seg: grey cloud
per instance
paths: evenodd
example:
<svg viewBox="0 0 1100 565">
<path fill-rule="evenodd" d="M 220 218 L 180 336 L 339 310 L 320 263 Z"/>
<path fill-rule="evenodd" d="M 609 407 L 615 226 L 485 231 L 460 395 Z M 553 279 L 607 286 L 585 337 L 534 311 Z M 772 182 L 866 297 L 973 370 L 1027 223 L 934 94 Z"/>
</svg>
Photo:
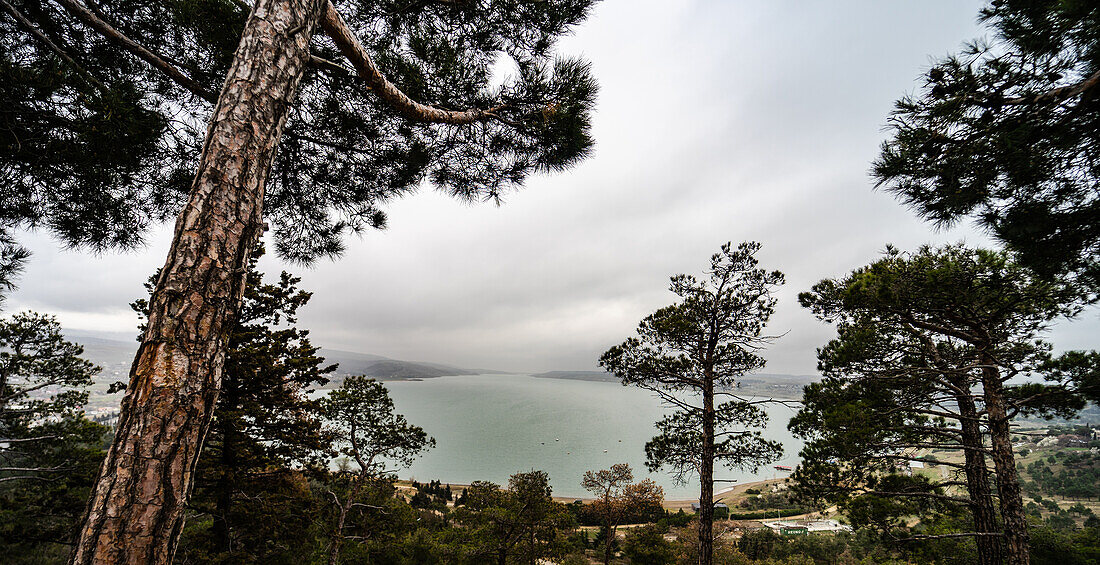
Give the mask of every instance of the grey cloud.
<svg viewBox="0 0 1100 565">
<path fill-rule="evenodd" d="M 567 173 L 533 178 L 524 190 L 507 196 L 504 206 L 464 205 L 429 191 L 390 204 L 390 229 L 350 241 L 347 256 L 309 269 L 291 268 L 316 295 L 300 319 L 320 345 L 410 359 L 510 370 L 588 369 L 603 350 L 629 336 L 643 316 L 671 301 L 667 277 L 678 272 L 698 272 L 723 241 L 761 240 L 763 265 L 788 273 L 771 331 L 786 334 L 768 352 L 770 372 L 814 373 L 814 349 L 831 337 L 832 331 L 797 306 L 796 295 L 821 278 L 841 275 L 875 258 L 887 242 L 909 249 L 925 242 L 987 241 L 967 225 L 939 233 L 918 220 L 888 195 L 872 191 L 867 171 L 885 134 L 881 131 L 894 100 L 912 88 L 931 55 L 945 54 L 980 33 L 975 21 L 980 1 L 872 2 L 761 2 L 604 0 L 586 25 L 561 43 L 562 52 L 588 56 L 602 85 L 594 129 L 598 144 L 593 157 Z M 122 331 L 136 323 L 125 304 L 142 293 L 141 282 L 163 261 L 169 229 L 166 225 L 143 253 L 100 257 L 56 252 L 45 237 L 30 237 L 37 252 L 20 291 L 7 306 L 59 312 L 66 324 Z M 1057 340 L 1085 348 L 1096 334 L 1096 315 L 1081 322 L 1058 327 Z M 269 256 L 261 264 L 272 273 L 284 268 Z"/>
</svg>

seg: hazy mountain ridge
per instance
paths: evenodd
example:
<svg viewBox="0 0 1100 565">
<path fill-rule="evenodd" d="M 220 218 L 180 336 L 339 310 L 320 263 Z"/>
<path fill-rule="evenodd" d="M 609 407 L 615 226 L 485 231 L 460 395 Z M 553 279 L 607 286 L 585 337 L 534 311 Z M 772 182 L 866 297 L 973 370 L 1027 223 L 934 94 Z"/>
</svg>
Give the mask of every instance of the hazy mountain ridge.
<svg viewBox="0 0 1100 565">
<path fill-rule="evenodd" d="M 820 380 L 820 376 L 760 373 L 748 375 L 739 380 L 738 391 L 747 396 L 764 396 L 788 399 L 801 399 L 803 388 L 808 384 Z M 568 371 L 556 370 L 531 375 L 537 378 L 545 378 L 605 382 L 619 382 L 619 379 L 604 371 Z"/>
<path fill-rule="evenodd" d="M 414 380 L 447 376 L 495 373 L 499 371 L 461 368 L 437 363 L 404 361 L 373 354 L 323 348 L 318 353 L 328 364 L 337 363 L 337 367 L 329 387 L 338 386 L 347 375 L 365 375 L 382 380 Z M 127 341 L 99 336 L 98 332 L 72 331 L 66 333 L 66 339 L 80 344 L 84 349 L 83 357 L 103 368 L 95 378 L 94 395 L 103 395 L 108 385 L 115 382 L 128 380 L 129 371 L 138 347 L 137 341 Z"/>
<path fill-rule="evenodd" d="M 380 355 L 323 348 L 318 351 L 328 364 L 337 363 L 338 367 L 326 388 L 337 387 L 348 375 L 365 375 L 381 380 L 416 380 L 440 377 L 494 373 L 499 375 L 503 372 L 486 369 L 471 369 L 430 362 L 397 360 Z M 110 383 L 126 380 L 139 343 L 101 337 L 91 332 L 74 332 L 66 332 L 68 339 L 81 344 L 85 350 L 84 357 L 104 368 L 97 378 L 93 393 L 102 394 Z M 745 394 L 800 399 L 804 385 L 821 379 L 816 376 L 760 373 L 741 378 L 739 390 Z M 617 378 L 604 371 L 582 371 L 554 370 L 531 375 L 540 378 L 619 383 Z"/>
<path fill-rule="evenodd" d="M 538 378 L 547 378 L 571 380 L 596 381 L 599 382 L 619 382 L 619 379 L 604 371 L 569 371 L 555 370 L 531 375 Z"/>
</svg>

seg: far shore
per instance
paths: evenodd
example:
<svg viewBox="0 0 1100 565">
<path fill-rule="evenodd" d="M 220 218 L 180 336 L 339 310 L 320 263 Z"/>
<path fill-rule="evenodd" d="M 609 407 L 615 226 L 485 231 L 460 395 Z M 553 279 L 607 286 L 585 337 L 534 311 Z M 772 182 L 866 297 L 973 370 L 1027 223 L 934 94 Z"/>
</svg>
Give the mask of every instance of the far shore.
<svg viewBox="0 0 1100 565">
<path fill-rule="evenodd" d="M 785 479 L 777 478 L 741 483 L 721 489 L 714 495 L 714 502 L 719 502 L 729 504 L 744 496 L 746 490 L 755 488 L 760 489 L 783 483 Z M 666 499 L 663 504 L 664 508 L 673 512 L 683 509 L 687 511 L 691 511 L 691 504 L 699 502 L 697 498 L 691 499 Z M 577 501 L 587 504 L 596 501 L 594 497 L 577 497 L 553 496 L 554 501 L 568 504 Z M 395 484 L 400 489 L 411 489 L 412 480 L 400 479 Z M 470 486 L 469 484 L 440 482 L 445 485 L 449 484 L 453 491 L 459 491 Z"/>
</svg>

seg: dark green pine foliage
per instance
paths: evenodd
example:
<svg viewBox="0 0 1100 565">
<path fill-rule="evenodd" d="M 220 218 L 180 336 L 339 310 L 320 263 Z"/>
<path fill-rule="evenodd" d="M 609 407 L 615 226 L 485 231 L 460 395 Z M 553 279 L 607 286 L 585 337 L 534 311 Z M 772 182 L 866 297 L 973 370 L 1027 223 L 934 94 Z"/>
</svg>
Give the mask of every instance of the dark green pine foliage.
<svg viewBox="0 0 1100 565">
<path fill-rule="evenodd" d="M 52 467 L 32 466 L 22 460 L 25 447 L 57 440 L 58 434 L 52 430 L 56 424 L 81 418 L 83 407 L 88 398 L 87 390 L 99 368 L 81 357 L 83 349 L 80 345 L 65 340 L 59 323 L 50 316 L 25 311 L 0 322 L 0 471 L 6 480 L 16 476 L 26 479 L 39 478 L 42 473 L 64 473 L 64 466 Z"/>
<path fill-rule="evenodd" d="M 584 19 L 595 0 L 380 1 L 336 3 L 349 27 L 357 33 L 384 76 L 416 101 L 447 110 L 492 109 L 495 118 L 464 126 L 409 121 L 372 95 L 323 34 L 317 34 L 311 47 L 317 57 L 303 80 L 267 185 L 266 211 L 279 255 L 301 261 L 340 253 L 344 234 L 384 225 L 383 202 L 414 190 L 425 181 L 464 200 L 494 200 L 522 183 L 529 174 L 566 168 L 590 152 L 589 117 L 597 89 L 586 61 L 555 56 L 555 40 Z M 96 17 L 173 66 L 184 78 L 174 81 L 76 17 L 76 0 L 4 0 L 0 28 L 0 229 L 45 228 L 69 244 L 95 248 L 136 246 L 151 223 L 174 217 L 190 185 L 205 124 L 238 41 L 250 5 L 238 0 L 108 0 L 83 3 Z"/>
<path fill-rule="evenodd" d="M 768 417 L 759 405 L 735 394 L 739 377 L 764 367 L 765 360 L 758 353 L 771 338 L 761 334 L 776 304 L 770 292 L 784 281 L 782 273 L 760 269 L 754 255 L 761 245 L 752 241 L 733 248 L 727 243 L 712 259 L 704 280 L 683 274 L 672 277 L 670 289 L 681 301 L 661 309 L 640 321 L 636 336 L 606 351 L 598 363 L 627 384 L 654 391 L 662 401 L 680 409 L 655 424 L 661 433 L 646 444 L 647 467 L 654 471 L 666 465 L 682 482 L 699 473 L 704 464 L 703 455 L 705 409 L 702 396 L 709 394 L 715 402 L 710 412 L 714 460 L 735 467 L 754 468 L 778 457 L 782 448 L 775 442 L 764 440 L 759 431 L 766 423 Z"/>
<path fill-rule="evenodd" d="M 937 406 L 935 393 L 917 379 L 885 377 L 881 379 L 853 373 L 840 377 L 823 368 L 825 380 L 807 386 L 803 396 L 803 407 L 790 422 L 790 428 L 795 435 L 808 440 L 801 453 L 802 461 L 792 476 L 792 489 L 801 499 L 817 503 L 837 504 L 844 508 L 852 525 L 895 536 L 908 537 L 911 518 L 919 517 L 925 525 L 962 510 L 968 512 L 973 501 L 992 505 L 992 497 L 975 501 L 949 490 L 954 486 L 966 488 L 963 465 L 939 463 L 915 454 L 922 449 L 959 450 L 963 439 L 958 429 L 959 417 L 934 417 L 924 411 Z M 925 466 L 942 465 L 950 471 L 947 479 L 933 480 L 925 475 L 905 474 L 910 459 L 923 462 Z M 979 470 L 987 488 L 990 483 L 989 468 L 983 463 Z"/>
<path fill-rule="evenodd" d="M 565 530 L 575 526 L 572 516 L 562 503 L 553 502 L 547 472 L 534 470 L 511 475 L 506 491 L 491 482 L 474 481 L 466 491 L 464 506 L 456 507 L 454 520 L 463 528 L 445 541 L 450 554 L 448 562 L 478 564 L 537 563 L 544 560 L 563 557 L 565 547 Z"/>
<path fill-rule="evenodd" d="M 16 288 L 16 279 L 21 273 L 29 256 L 29 252 L 17 243 L 9 233 L 0 230 L 0 306 L 2 306 L 6 295 Z"/>
<path fill-rule="evenodd" d="M 676 562 L 676 553 L 673 544 L 665 539 L 664 535 L 666 532 L 656 525 L 647 525 L 634 528 L 626 533 L 623 545 L 623 555 L 628 558 L 630 563 L 636 565 L 670 565 Z"/>
<path fill-rule="evenodd" d="M 679 302 L 660 309 L 639 322 L 637 335 L 606 351 L 598 363 L 624 383 L 650 390 L 676 411 L 656 423 L 659 433 L 645 445 L 647 467 L 653 471 L 667 466 L 680 483 L 697 476 L 700 485 L 699 542 L 698 565 L 713 564 L 713 500 L 716 464 L 738 469 L 756 469 L 782 455 L 782 444 L 763 438 L 760 430 L 766 425 L 767 415 L 759 405 L 769 401 L 744 398 L 735 391 L 740 378 L 763 367 L 766 361 L 759 353 L 774 339 L 762 333 L 777 303 L 772 293 L 784 280 L 783 273 L 761 269 L 755 255 L 761 245 L 755 242 L 743 242 L 735 249 L 728 242 L 713 256 L 703 279 L 683 274 L 672 277 L 670 290 L 679 297 Z"/>
<path fill-rule="evenodd" d="M 308 488 L 293 470 L 323 464 L 332 448 L 331 438 L 322 430 L 318 401 L 309 397 L 315 387 L 327 384 L 327 377 L 337 365 L 326 365 L 304 329 L 296 327 L 298 310 L 307 304 L 312 294 L 297 288 L 300 279 L 283 271 L 277 281 L 265 282 L 255 263 L 263 253 L 262 247 L 253 254 L 243 302 L 228 341 L 222 388 L 197 469 L 196 488 L 189 504 L 202 516 L 210 517 L 208 532 L 196 532 L 194 528 L 181 540 L 181 554 L 204 550 L 208 559 L 240 559 L 249 555 L 261 555 L 268 544 L 254 538 L 270 524 L 263 514 L 275 507 L 300 505 Z M 133 307 L 144 313 L 146 300 L 138 300 Z M 260 561 L 276 559 L 270 553 Z M 277 483 L 286 488 L 270 488 Z"/>
<path fill-rule="evenodd" d="M 1100 352 L 1094 351 L 1069 351 L 1045 363 L 1042 368 L 1045 373 L 1060 381 L 1076 383 L 1076 389 L 1083 397 L 1094 403 L 1100 403 Z"/>
<path fill-rule="evenodd" d="M 69 546 L 103 456 L 107 429 L 86 419 L 82 412 L 93 375 L 100 369 L 82 357 L 82 346 L 64 340 L 59 323 L 49 316 L 26 312 L 0 321 L 0 552 L 5 563 L 35 563 L 63 561 L 69 552 Z"/>
<path fill-rule="evenodd" d="M 1054 320 L 1079 313 L 1073 286 L 1043 280 L 1013 261 L 1008 253 L 949 246 L 938 248 L 924 247 L 910 255 L 889 247 L 883 258 L 840 279 L 826 279 L 799 298 L 818 318 L 836 325 L 838 337 L 818 350 L 819 368 L 825 379 L 806 388 L 803 408 L 791 421 L 790 430 L 807 441 L 794 480 L 802 494 L 848 505 L 852 519 L 894 533 L 907 529 L 907 516 L 923 516 L 930 522 L 961 510 L 971 512 L 973 532 L 1000 532 L 1002 521 L 1016 520 L 1012 531 L 1024 536 L 1019 489 L 1009 436 L 1012 417 L 1028 414 L 1071 416 L 1083 406 L 1081 376 L 1089 371 L 1080 361 L 1093 355 L 1073 352 L 1054 358 L 1050 345 L 1039 339 Z M 906 470 L 911 459 L 951 470 L 945 480 L 894 474 L 899 466 Z M 935 449 L 959 450 L 965 455 L 963 463 L 938 462 L 922 454 Z M 1000 562 L 1001 545 L 979 538 L 981 562 Z"/>
<path fill-rule="evenodd" d="M 897 195 L 922 216 L 938 224 L 949 224 L 971 216 L 1009 247 L 1018 251 L 1024 265 L 1046 275 L 1070 273 L 1090 285 L 1095 294 L 1100 284 L 1100 3 L 1090 0 L 996 0 L 979 13 L 992 35 L 992 42 L 975 42 L 960 53 L 936 62 L 924 76 L 918 93 L 900 100 L 889 122 L 892 138 L 885 143 L 872 171 L 880 186 Z"/>
<path fill-rule="evenodd" d="M 365 504 L 362 497 L 376 498 L 379 485 L 390 481 L 392 472 L 408 467 L 425 451 L 435 447 L 435 440 L 420 427 L 411 424 L 401 415 L 394 412 L 395 406 L 385 386 L 376 380 L 362 376 L 348 376 L 339 389 L 331 391 L 319 401 L 324 418 L 326 430 L 341 452 L 357 469 L 334 473 L 326 492 L 326 503 L 330 502 L 334 515 L 329 527 L 328 564 L 335 565 L 340 562 L 345 541 L 363 539 L 369 533 L 362 531 L 375 523 L 379 511 L 386 512 L 379 504 Z M 430 497 L 425 495 L 415 500 L 432 507 Z"/>
</svg>

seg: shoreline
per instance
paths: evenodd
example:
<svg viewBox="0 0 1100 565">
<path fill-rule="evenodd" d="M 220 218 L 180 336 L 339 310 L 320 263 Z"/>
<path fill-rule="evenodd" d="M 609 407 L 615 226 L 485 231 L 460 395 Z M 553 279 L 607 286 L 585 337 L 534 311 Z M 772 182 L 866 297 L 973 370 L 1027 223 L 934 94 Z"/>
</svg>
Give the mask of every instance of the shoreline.
<svg viewBox="0 0 1100 565">
<path fill-rule="evenodd" d="M 741 483 L 726 488 L 714 494 L 714 502 L 722 502 L 727 503 L 741 495 L 748 489 L 764 487 L 784 483 L 785 477 L 775 479 L 765 479 Z M 698 503 L 698 498 L 690 499 L 665 499 L 662 505 L 665 509 L 674 512 L 681 509 L 689 512 L 692 503 Z M 586 505 L 595 501 L 596 497 L 586 496 L 579 497 L 561 496 L 552 496 L 553 501 L 569 504 L 579 500 Z M 396 479 L 395 486 L 400 490 L 412 490 L 412 479 Z M 441 480 L 442 485 L 449 485 L 453 491 L 459 491 L 470 486 L 468 483 L 450 483 Z"/>
</svg>

